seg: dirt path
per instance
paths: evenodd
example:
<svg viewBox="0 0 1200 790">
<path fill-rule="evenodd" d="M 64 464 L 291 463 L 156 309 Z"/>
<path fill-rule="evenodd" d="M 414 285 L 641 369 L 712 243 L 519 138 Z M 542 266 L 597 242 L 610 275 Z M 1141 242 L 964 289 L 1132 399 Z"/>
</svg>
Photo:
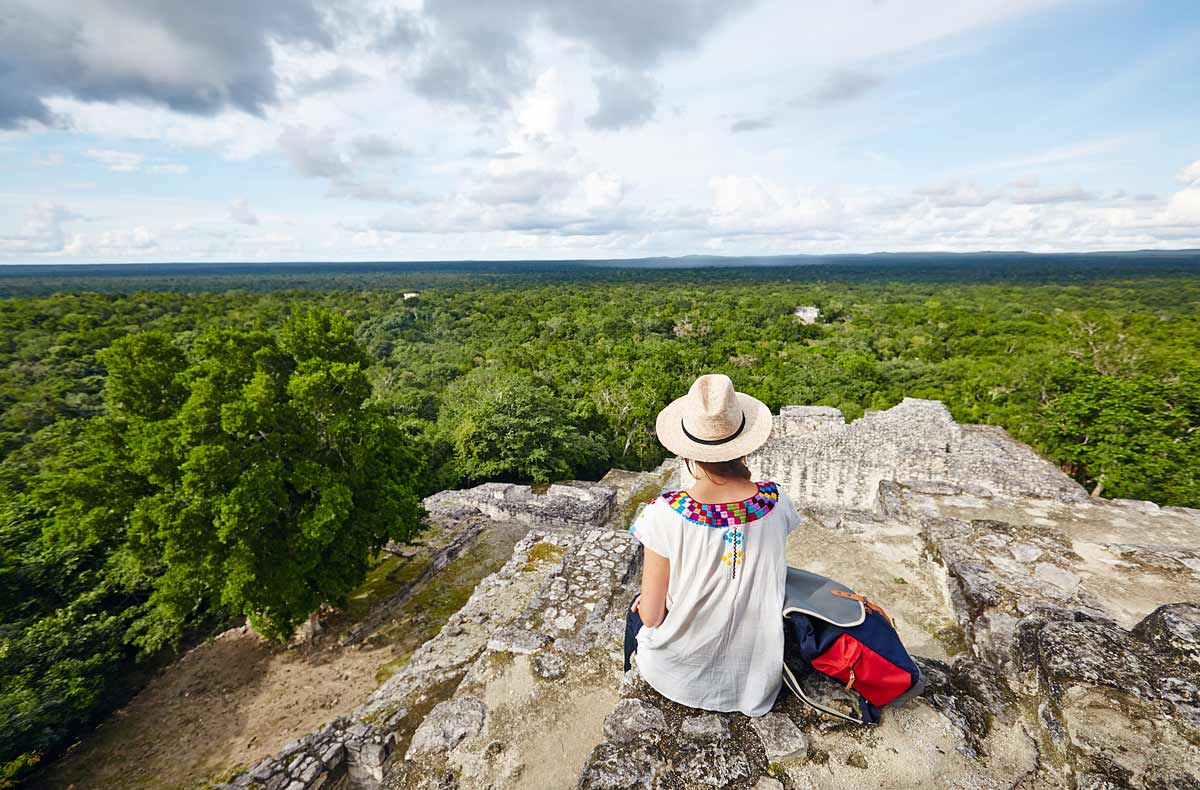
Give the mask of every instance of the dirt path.
<svg viewBox="0 0 1200 790">
<path fill-rule="evenodd" d="M 353 710 L 423 642 L 436 634 L 449 614 L 461 607 L 479 580 L 503 564 L 525 528 L 498 524 L 483 531 L 465 551 L 426 583 L 414 589 L 387 625 L 360 646 L 339 648 L 336 637 L 352 620 L 323 633 L 318 643 L 290 649 L 266 642 L 246 628 L 232 629 L 182 656 L 83 741 L 33 779 L 30 786 L 52 790 L 193 790 L 228 777 L 277 751 L 290 740 L 321 728 L 324 724 Z M 364 589 L 388 586 L 375 578 Z"/>
<path fill-rule="evenodd" d="M 41 780 L 46 787 L 97 790 L 104 788 L 198 788 L 238 766 L 246 766 L 283 746 L 286 742 L 354 709 L 375 686 L 374 674 L 392 655 L 387 647 L 373 650 L 339 649 L 334 645 L 292 650 L 269 645 L 247 629 L 235 629 L 191 651 L 154 680 L 135 699 L 99 727 L 91 737 L 49 768 Z"/>
</svg>

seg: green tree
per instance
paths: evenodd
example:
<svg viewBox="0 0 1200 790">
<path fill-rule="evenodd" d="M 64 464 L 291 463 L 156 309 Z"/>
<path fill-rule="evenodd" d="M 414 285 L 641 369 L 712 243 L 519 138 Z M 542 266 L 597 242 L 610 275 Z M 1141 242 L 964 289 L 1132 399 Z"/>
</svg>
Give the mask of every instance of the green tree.
<svg viewBox="0 0 1200 790">
<path fill-rule="evenodd" d="M 1047 404 L 1044 432 L 1054 454 L 1069 463 L 1077 479 L 1097 493 L 1128 498 L 1156 499 L 1166 492 L 1170 500 L 1194 503 L 1200 495 L 1200 481 L 1194 465 L 1200 449 L 1200 377 L 1193 367 L 1164 380 L 1144 375 L 1131 377 L 1103 376 L 1088 370 L 1080 373 L 1073 387 Z"/>
<path fill-rule="evenodd" d="M 257 631 L 282 640 L 323 602 L 341 600 L 364 578 L 370 557 L 389 540 L 406 538 L 417 528 L 420 510 L 416 489 L 423 465 L 406 432 L 379 406 L 370 404 L 366 354 L 354 339 L 349 320 L 338 314 L 312 308 L 288 320 L 277 337 L 267 332 L 217 329 L 196 338 L 187 368 L 169 378 L 165 372 L 179 365 L 170 345 L 132 335 L 115 343 L 101 357 L 110 371 L 109 392 L 134 393 L 114 405 L 126 422 L 131 461 L 150 488 L 129 513 L 128 555 L 132 564 L 154 580 L 147 613 L 133 625 L 137 645 L 149 650 L 177 639 L 184 625 L 203 608 L 246 615 Z M 139 386 L 149 367 L 171 392 L 187 395 L 168 399 L 153 387 Z"/>
<path fill-rule="evenodd" d="M 462 477 L 469 482 L 488 480 L 530 480 L 542 482 L 570 477 L 575 470 L 593 464 L 605 452 L 601 442 L 591 435 L 582 435 L 571 422 L 568 413 L 549 388 L 525 373 L 496 371 L 490 368 L 479 368 L 449 385 L 438 422 L 454 449 L 455 464 Z"/>
</svg>

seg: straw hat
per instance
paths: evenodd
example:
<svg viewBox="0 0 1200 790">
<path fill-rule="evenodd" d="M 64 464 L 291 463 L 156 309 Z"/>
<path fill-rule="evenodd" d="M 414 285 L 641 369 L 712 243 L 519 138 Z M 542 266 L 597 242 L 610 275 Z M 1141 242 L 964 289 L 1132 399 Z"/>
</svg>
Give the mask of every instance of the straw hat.
<svg viewBox="0 0 1200 790">
<path fill-rule="evenodd" d="M 722 374 L 706 374 L 697 378 L 686 395 L 671 402 L 657 416 L 656 431 L 659 442 L 678 456 L 698 461 L 713 462 L 736 459 L 751 453 L 766 441 L 772 428 L 771 411 L 765 404 L 748 394 L 736 392 L 729 377 Z"/>
</svg>

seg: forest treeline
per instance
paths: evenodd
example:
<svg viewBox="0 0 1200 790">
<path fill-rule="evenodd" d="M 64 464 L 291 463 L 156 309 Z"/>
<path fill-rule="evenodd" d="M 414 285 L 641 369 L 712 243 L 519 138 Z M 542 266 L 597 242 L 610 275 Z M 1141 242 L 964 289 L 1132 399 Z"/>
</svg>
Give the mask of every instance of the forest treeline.
<svg viewBox="0 0 1200 790">
<path fill-rule="evenodd" d="M 407 540 L 420 529 L 419 497 L 437 490 L 489 480 L 532 481 L 600 477 L 608 468 L 649 469 L 664 457 L 652 431 L 656 412 L 704 372 L 722 372 L 774 409 L 790 404 L 834 405 L 851 418 L 913 396 L 944 400 L 957 421 L 999 424 L 1097 493 L 1200 508 L 1200 279 L 1185 273 L 1063 284 L 788 282 L 772 271 L 746 270 L 728 277 L 698 271 L 661 271 L 626 283 L 597 280 L 444 285 L 407 299 L 397 290 L 74 293 L 0 300 L 0 786 L 61 749 L 127 695 L 138 658 L 164 656 L 186 639 L 212 632 L 244 615 L 263 634 L 283 639 L 323 602 L 344 602 L 387 540 Z M 797 305 L 817 305 L 822 320 L 807 326 L 792 316 Z"/>
</svg>

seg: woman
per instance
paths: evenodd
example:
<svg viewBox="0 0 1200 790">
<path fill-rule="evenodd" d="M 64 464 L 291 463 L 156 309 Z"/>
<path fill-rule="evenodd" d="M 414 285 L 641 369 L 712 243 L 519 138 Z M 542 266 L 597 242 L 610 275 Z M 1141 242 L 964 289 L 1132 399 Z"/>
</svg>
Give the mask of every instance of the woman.
<svg viewBox="0 0 1200 790">
<path fill-rule="evenodd" d="M 713 374 L 699 377 L 685 396 L 672 402 L 659 413 L 655 426 L 660 443 L 685 460 L 696 483 L 687 490 L 665 492 L 644 507 L 629 529 L 645 548 L 641 590 L 627 614 L 626 670 L 630 654 L 636 650 L 639 671 L 646 682 L 665 697 L 690 707 L 758 716 L 769 712 L 780 689 L 783 658 L 782 609 L 786 576 L 785 537 L 801 522 L 792 501 L 772 482 L 752 482 L 744 457 L 765 443 L 772 427 L 769 407 L 749 395 L 735 391 L 728 376 Z"/>
</svg>

